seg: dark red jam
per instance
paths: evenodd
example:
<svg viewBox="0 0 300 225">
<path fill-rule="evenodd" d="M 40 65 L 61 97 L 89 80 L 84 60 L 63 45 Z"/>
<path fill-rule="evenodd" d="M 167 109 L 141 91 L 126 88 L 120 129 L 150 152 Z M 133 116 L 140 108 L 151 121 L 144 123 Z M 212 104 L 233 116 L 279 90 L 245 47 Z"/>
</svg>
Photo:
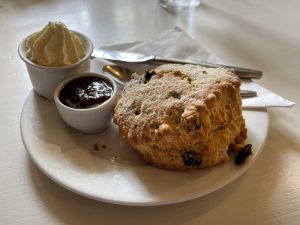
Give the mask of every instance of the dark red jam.
<svg viewBox="0 0 300 225">
<path fill-rule="evenodd" d="M 64 104 L 70 107 L 78 109 L 92 108 L 103 103 L 112 96 L 113 92 L 113 88 L 111 83 L 103 79 L 90 76 L 86 76 L 88 77 L 83 77 L 77 78 L 66 84 L 61 91 L 59 97 L 60 101 Z"/>
</svg>

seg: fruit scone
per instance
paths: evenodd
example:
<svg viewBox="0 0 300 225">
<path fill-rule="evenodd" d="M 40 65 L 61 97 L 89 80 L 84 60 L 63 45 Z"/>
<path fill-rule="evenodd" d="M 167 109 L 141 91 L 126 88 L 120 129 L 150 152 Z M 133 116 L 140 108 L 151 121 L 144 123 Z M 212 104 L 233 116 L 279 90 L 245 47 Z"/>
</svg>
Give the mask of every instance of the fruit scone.
<svg viewBox="0 0 300 225">
<path fill-rule="evenodd" d="M 241 149 L 247 136 L 247 131 L 242 113 L 240 91 L 240 81 L 231 70 L 220 68 L 207 68 L 195 65 L 165 64 L 151 71 L 147 71 L 144 75 L 133 74 L 130 82 L 125 85 L 122 95 L 115 108 L 114 117 L 114 123 L 118 126 L 122 137 L 150 163 L 161 168 L 171 170 L 183 170 L 197 168 L 207 168 L 229 160 L 228 152 Z"/>
</svg>

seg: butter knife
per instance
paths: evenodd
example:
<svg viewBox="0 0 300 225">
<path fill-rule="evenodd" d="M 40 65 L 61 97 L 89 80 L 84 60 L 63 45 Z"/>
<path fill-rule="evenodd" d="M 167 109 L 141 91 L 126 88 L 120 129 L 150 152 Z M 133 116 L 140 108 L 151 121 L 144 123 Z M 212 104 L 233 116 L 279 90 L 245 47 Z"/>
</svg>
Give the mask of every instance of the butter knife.
<svg viewBox="0 0 300 225">
<path fill-rule="evenodd" d="M 161 64 L 168 63 L 192 64 L 200 65 L 204 67 L 210 67 L 215 68 L 220 67 L 234 70 L 235 74 L 241 79 L 260 79 L 262 76 L 262 71 L 246 68 L 241 67 L 233 66 L 218 64 L 202 62 L 189 61 L 178 59 L 161 57 L 149 54 L 133 53 L 134 52 L 119 51 L 102 48 L 94 49 L 92 55 L 93 58 L 101 58 L 109 60 L 121 61 L 124 62 L 139 63 L 156 62 Z"/>
</svg>

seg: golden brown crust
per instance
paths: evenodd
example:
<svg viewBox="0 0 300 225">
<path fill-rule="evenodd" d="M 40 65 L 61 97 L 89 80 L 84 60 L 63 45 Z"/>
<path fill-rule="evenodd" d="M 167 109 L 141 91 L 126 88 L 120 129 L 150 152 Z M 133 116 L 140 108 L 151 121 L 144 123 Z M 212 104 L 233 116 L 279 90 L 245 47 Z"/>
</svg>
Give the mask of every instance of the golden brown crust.
<svg viewBox="0 0 300 225">
<path fill-rule="evenodd" d="M 156 68 L 152 74 L 140 75 L 134 74 L 130 82 L 126 85 L 115 109 L 114 121 L 118 126 L 122 137 L 131 145 L 141 153 L 145 160 L 161 168 L 172 170 L 183 170 L 195 168 L 206 168 L 228 160 L 228 149 L 235 151 L 241 148 L 246 138 L 247 133 L 241 107 L 241 98 L 239 93 L 240 81 L 230 70 L 219 68 L 207 68 L 191 65 L 168 64 Z"/>
</svg>

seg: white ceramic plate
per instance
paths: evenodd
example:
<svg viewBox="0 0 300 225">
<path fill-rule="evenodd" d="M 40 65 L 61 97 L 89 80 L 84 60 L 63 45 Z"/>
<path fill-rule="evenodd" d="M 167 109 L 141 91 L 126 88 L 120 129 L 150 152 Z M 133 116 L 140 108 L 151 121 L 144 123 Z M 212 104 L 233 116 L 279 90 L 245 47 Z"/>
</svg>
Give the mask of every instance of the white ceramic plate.
<svg viewBox="0 0 300 225">
<path fill-rule="evenodd" d="M 68 189 L 85 196 L 101 201 L 126 205 L 158 205 L 174 203 L 196 198 L 212 192 L 233 181 L 246 171 L 253 163 L 262 149 L 268 128 L 268 115 L 266 110 L 258 111 L 244 111 L 249 136 L 247 143 L 253 144 L 253 154 L 245 164 L 241 166 L 235 165 L 233 159 L 225 163 L 210 169 L 182 172 L 174 172 L 162 170 L 146 164 L 139 157 L 120 137 L 116 128 L 112 123 L 109 129 L 103 133 L 95 135 L 84 135 L 68 127 L 59 116 L 53 102 L 44 99 L 31 92 L 24 105 L 21 117 L 21 133 L 24 144 L 29 154 L 38 167 L 53 180 Z"/>
</svg>

